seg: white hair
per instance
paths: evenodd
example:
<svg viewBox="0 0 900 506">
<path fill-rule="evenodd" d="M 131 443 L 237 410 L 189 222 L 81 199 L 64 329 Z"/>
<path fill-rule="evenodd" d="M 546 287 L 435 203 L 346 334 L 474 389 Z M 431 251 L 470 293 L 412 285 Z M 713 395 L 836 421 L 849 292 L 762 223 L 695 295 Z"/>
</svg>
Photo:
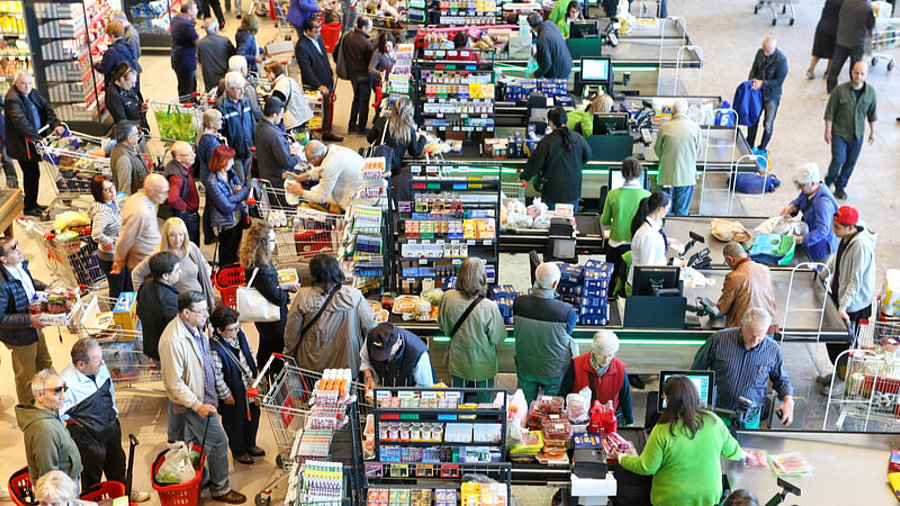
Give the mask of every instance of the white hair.
<svg viewBox="0 0 900 506">
<path fill-rule="evenodd" d="M 77 486 L 73 480 L 65 472 L 58 470 L 53 470 L 44 474 L 35 482 L 33 490 L 35 498 L 38 502 L 49 501 L 55 502 L 64 501 L 74 501 L 78 499 L 78 491 Z"/>
<path fill-rule="evenodd" d="M 205 20 L 204 27 L 207 33 L 212 33 L 217 32 L 219 28 L 219 24 L 216 18 L 212 17 Z"/>
<path fill-rule="evenodd" d="M 595 333 L 592 342 L 592 351 L 600 353 L 606 352 L 615 354 L 619 348 L 619 340 L 616 334 L 609 330 L 600 330 Z"/>
<path fill-rule="evenodd" d="M 752 307 L 747 309 L 742 318 L 742 326 L 746 326 L 752 323 L 758 324 L 761 326 L 768 328 L 771 324 L 772 319 L 770 314 L 764 309 L 757 307 Z"/>
<path fill-rule="evenodd" d="M 21 77 L 26 76 L 33 77 L 32 73 L 24 69 L 20 69 L 16 71 L 15 75 L 14 82 L 18 82 Z"/>
<path fill-rule="evenodd" d="M 561 274 L 558 266 L 554 263 L 545 262 L 538 266 L 535 271 L 535 286 L 538 288 L 551 289 L 555 283 L 559 281 Z"/>
<path fill-rule="evenodd" d="M 233 88 L 243 88 L 246 82 L 243 76 L 240 72 L 232 71 L 225 74 L 224 81 L 226 89 Z"/>
<path fill-rule="evenodd" d="M 683 98 L 679 98 L 674 101 L 673 108 L 673 112 L 676 114 L 685 114 L 688 112 L 689 108 L 687 101 Z"/>
<path fill-rule="evenodd" d="M 324 144 L 319 141 L 310 141 L 306 147 L 306 153 L 307 159 L 317 158 L 317 157 L 326 155 L 327 148 Z"/>
<path fill-rule="evenodd" d="M 241 55 L 234 55 L 229 58 L 228 63 L 228 67 L 229 71 L 236 71 L 240 72 L 248 68 L 248 64 L 246 58 Z"/>
<path fill-rule="evenodd" d="M 122 23 L 128 21 L 126 14 L 120 10 L 112 10 L 109 16 L 110 20 Z"/>
<path fill-rule="evenodd" d="M 47 380 L 53 377 L 59 377 L 53 370 L 49 369 L 45 369 L 35 374 L 32 380 L 31 385 L 32 394 L 35 395 L 46 388 Z"/>
</svg>

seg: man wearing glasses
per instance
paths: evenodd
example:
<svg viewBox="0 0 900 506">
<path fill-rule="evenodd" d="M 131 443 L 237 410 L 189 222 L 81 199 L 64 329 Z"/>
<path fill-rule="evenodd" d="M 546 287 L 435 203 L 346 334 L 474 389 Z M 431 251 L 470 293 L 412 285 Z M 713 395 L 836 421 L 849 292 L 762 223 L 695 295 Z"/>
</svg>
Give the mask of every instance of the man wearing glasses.
<svg viewBox="0 0 900 506">
<path fill-rule="evenodd" d="M 205 449 L 209 471 L 211 496 L 214 500 L 231 504 L 242 504 L 247 497 L 231 488 L 229 483 L 228 444 L 226 435 L 217 417 L 218 394 L 216 388 L 216 376 L 208 338 L 203 331 L 209 314 L 205 296 L 199 291 L 189 291 L 178 295 L 178 316 L 172 320 L 164 330 L 159 343 L 160 358 L 163 380 L 170 402 L 168 428 L 169 439 L 191 441 L 198 444 L 205 439 Z"/>
<path fill-rule="evenodd" d="M 77 484 L 82 470 L 82 464 L 79 451 L 59 415 L 59 411 L 63 404 L 68 386 L 53 370 L 45 369 L 34 375 L 30 382 L 35 401 L 16 406 L 16 416 L 19 428 L 23 431 L 27 463 L 31 479 L 34 483 L 43 475 L 50 471 L 57 470 L 64 472 Z"/>
<path fill-rule="evenodd" d="M 37 315 L 30 315 L 28 308 L 30 299 L 35 292 L 46 288 L 45 284 L 33 278 L 28 268 L 28 261 L 24 259 L 24 254 L 16 239 L 7 237 L 0 239 L 0 315 L 0 340 L 10 351 L 18 401 L 19 404 L 26 404 L 32 399 L 31 382 L 37 371 L 52 368 L 52 360 L 41 330 L 44 326 Z"/>
</svg>

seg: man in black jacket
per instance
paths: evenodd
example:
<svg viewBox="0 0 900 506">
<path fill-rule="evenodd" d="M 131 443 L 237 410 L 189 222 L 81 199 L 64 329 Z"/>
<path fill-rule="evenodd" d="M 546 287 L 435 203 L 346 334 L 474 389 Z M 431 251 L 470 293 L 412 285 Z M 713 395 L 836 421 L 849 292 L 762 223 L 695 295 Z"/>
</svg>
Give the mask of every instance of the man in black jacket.
<svg viewBox="0 0 900 506">
<path fill-rule="evenodd" d="M 302 148 L 299 144 L 289 142 L 282 122 L 284 115 L 284 103 L 279 99 L 271 96 L 266 102 L 263 109 L 263 120 L 257 123 L 254 135 L 256 154 L 261 179 L 268 180 L 276 188 L 283 189 L 283 174 L 288 171 L 294 171 L 295 167 L 300 161 L 299 154 Z"/>
<path fill-rule="evenodd" d="M 160 360 L 158 348 L 159 340 L 165 327 L 177 316 L 178 310 L 177 304 L 179 293 L 175 285 L 179 279 L 181 272 L 178 256 L 168 250 L 154 254 L 150 259 L 149 264 L 153 279 L 142 284 L 137 295 L 137 312 L 142 324 L 143 342 L 143 353 L 158 362 Z"/>
<path fill-rule="evenodd" d="M 757 52 L 748 78 L 752 83 L 752 89 L 761 89 L 763 101 L 763 109 L 765 116 L 763 137 L 757 148 L 764 151 L 771 138 L 775 118 L 782 94 L 782 85 L 788 73 L 788 66 L 785 55 L 777 48 L 775 39 L 771 37 L 765 37 L 761 47 Z M 747 140 L 751 147 L 755 144 L 761 115 L 756 122 L 748 128 Z"/>
<path fill-rule="evenodd" d="M 301 72 L 302 81 L 305 86 L 318 90 L 323 96 L 323 111 L 322 140 L 329 142 L 341 142 L 343 138 L 332 134 L 334 77 L 321 34 L 321 24 L 315 18 L 308 18 L 303 25 L 303 33 L 295 47 L 295 57 Z"/>
<path fill-rule="evenodd" d="M 208 18 L 204 23 L 207 35 L 198 41 L 198 60 L 200 64 L 205 89 L 207 93 L 223 79 L 228 69 L 229 58 L 237 52 L 230 39 L 219 34 L 219 22 L 213 18 Z"/>
<path fill-rule="evenodd" d="M 17 395 L 19 404 L 26 404 L 32 399 L 31 382 L 37 372 L 46 369 L 52 369 L 52 360 L 41 330 L 44 326 L 37 315 L 30 315 L 28 307 L 30 298 L 35 292 L 46 289 L 45 283 L 33 279 L 28 269 L 28 261 L 24 260 L 24 254 L 16 239 L 9 237 L 5 237 L 0 240 L 0 307 L 0 340 L 10 351 Z"/>
<path fill-rule="evenodd" d="M 537 37 L 536 59 L 539 67 L 534 73 L 534 78 L 568 79 L 573 65 L 572 58 L 565 41 L 555 23 L 548 21 L 544 21 L 542 16 L 538 13 L 530 13 L 527 20 Z"/>
<path fill-rule="evenodd" d="M 372 30 L 372 19 L 361 17 L 357 19 L 356 28 L 351 32 L 345 35 L 335 53 L 335 59 L 342 58 L 353 89 L 354 96 L 351 106 L 348 130 L 363 134 L 366 132 L 366 126 L 368 122 L 368 112 L 371 87 L 371 77 L 367 70 L 374 50 L 374 46 L 368 35 Z"/>
<path fill-rule="evenodd" d="M 870 0 L 844 0 L 840 7 L 838 29 L 835 41 L 835 47 L 827 75 L 827 91 L 829 95 L 837 85 L 839 76 L 846 60 L 850 57 L 850 67 L 851 71 L 856 63 L 862 59 L 867 39 L 871 35 L 875 25 L 875 16 Z"/>
<path fill-rule="evenodd" d="M 24 214 L 38 217 L 46 208 L 37 204 L 39 188 L 40 170 L 39 166 L 40 156 L 35 149 L 35 142 L 41 142 L 42 135 L 50 133 L 44 129 L 48 127 L 61 136 L 65 130 L 48 101 L 33 89 L 34 79 L 29 72 L 21 70 L 16 73 L 14 86 L 10 88 L 6 95 L 4 110 L 6 118 L 5 127 L 8 155 L 18 161 L 24 177 Z"/>
</svg>

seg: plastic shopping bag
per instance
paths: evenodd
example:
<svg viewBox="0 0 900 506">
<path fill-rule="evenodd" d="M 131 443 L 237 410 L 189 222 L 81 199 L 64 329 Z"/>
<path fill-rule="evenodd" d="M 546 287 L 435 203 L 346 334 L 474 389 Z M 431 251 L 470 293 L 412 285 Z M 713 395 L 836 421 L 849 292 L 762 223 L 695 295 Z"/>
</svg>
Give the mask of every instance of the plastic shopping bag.
<svg viewBox="0 0 900 506">
<path fill-rule="evenodd" d="M 164 462 L 160 466 L 154 479 L 157 483 L 164 484 L 179 484 L 187 482 L 191 480 L 195 477 L 196 473 L 192 460 L 191 452 L 184 442 L 170 443 L 170 450 L 166 453 Z"/>
<path fill-rule="evenodd" d="M 196 129 L 193 123 L 193 116 L 179 111 L 176 106 L 171 106 L 164 111 L 156 111 L 155 114 L 161 137 L 165 139 L 173 139 L 193 143 L 196 136 Z"/>
</svg>

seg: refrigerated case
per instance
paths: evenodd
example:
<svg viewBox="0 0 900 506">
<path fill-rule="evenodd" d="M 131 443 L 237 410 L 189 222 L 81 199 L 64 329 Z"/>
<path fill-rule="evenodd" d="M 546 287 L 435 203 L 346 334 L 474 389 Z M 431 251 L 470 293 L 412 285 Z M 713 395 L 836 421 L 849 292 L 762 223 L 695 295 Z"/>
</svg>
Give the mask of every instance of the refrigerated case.
<svg viewBox="0 0 900 506">
<path fill-rule="evenodd" d="M 105 107 L 104 77 L 92 67 L 99 61 L 109 41 L 104 32 L 110 12 L 120 6 L 112 0 L 57 0 L 53 2 L 25 0 L 25 19 L 35 66 L 44 71 L 36 73 L 35 80 L 39 91 L 51 104 L 60 120 L 68 124 L 72 130 L 94 135 L 105 135 L 112 126 L 112 119 Z"/>
<path fill-rule="evenodd" d="M 129 20 L 138 32 L 140 36 L 142 54 L 170 54 L 171 50 L 170 24 L 173 17 L 177 15 L 181 5 L 181 0 L 153 0 L 149 1 L 133 0 L 122 0 L 124 4 L 124 11 Z"/>
<path fill-rule="evenodd" d="M 23 69 L 33 72 L 31 53 L 28 42 L 23 3 L 18 0 L 0 1 L 0 92 L 4 95 L 12 85 L 17 70 Z"/>
</svg>

